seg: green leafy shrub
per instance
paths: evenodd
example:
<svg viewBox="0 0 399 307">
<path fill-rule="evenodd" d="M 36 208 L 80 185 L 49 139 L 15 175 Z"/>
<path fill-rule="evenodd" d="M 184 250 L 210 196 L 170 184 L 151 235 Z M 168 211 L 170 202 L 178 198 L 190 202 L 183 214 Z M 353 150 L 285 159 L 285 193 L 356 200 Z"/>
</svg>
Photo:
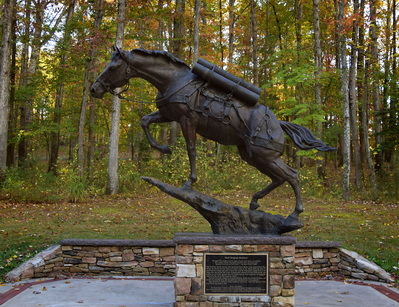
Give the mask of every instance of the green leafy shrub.
<svg viewBox="0 0 399 307">
<path fill-rule="evenodd" d="M 42 172 L 37 166 L 32 166 L 28 168 L 21 167 L 23 168 L 14 167 L 8 168 L 5 173 L 4 180 L 1 186 L 2 198 L 14 201 L 23 202 L 31 202 L 35 203 L 49 201 L 56 201 L 60 200 L 59 194 L 55 192 L 57 178 L 51 173 Z"/>
<path fill-rule="evenodd" d="M 61 193 L 67 201 L 73 202 L 75 203 L 84 199 L 88 195 L 88 191 L 87 178 L 81 177 L 78 171 L 78 168 L 69 165 L 64 167 L 60 170 L 60 174 L 59 179 L 60 183 L 59 188 Z"/>
</svg>

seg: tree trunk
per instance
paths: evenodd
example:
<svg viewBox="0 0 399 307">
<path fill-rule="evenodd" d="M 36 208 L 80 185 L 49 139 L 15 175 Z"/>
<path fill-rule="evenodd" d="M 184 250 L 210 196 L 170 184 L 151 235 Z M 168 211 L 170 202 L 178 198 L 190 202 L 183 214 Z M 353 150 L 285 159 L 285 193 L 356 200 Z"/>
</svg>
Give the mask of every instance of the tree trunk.
<svg viewBox="0 0 399 307">
<path fill-rule="evenodd" d="M 95 63 L 97 51 L 97 48 L 94 44 L 90 52 L 90 57 L 86 61 L 86 65 L 84 81 L 84 86 L 81 107 L 78 130 L 78 152 L 77 156 L 78 164 L 79 174 L 82 178 L 84 176 L 85 168 L 85 137 L 84 133 L 86 122 L 86 111 L 88 104 L 91 82 L 93 78 L 92 73 L 93 68 Z M 94 5 L 95 5 L 96 14 L 94 22 L 93 33 L 97 33 L 100 27 L 103 15 L 104 0 L 97 0 Z"/>
<path fill-rule="evenodd" d="M 382 138 L 381 133 L 382 129 L 381 118 L 380 83 L 379 77 L 380 71 L 378 53 L 377 20 L 377 0 L 370 0 L 370 30 L 371 50 L 370 67 L 372 75 L 371 77 L 372 83 L 372 98 L 374 110 L 374 122 L 375 144 L 375 148 L 377 149 L 376 160 L 376 171 L 383 171 L 383 152 L 377 148 L 382 145 Z"/>
<path fill-rule="evenodd" d="M 17 127 L 18 109 L 16 105 L 16 85 L 17 61 L 16 56 L 17 58 L 16 29 L 16 8 L 14 7 L 13 17 L 12 34 L 12 48 L 10 78 L 10 86 L 9 109 L 8 132 L 8 140 L 13 140 L 16 135 Z M 7 167 L 14 166 L 16 161 L 16 155 L 15 153 L 16 145 L 14 141 L 12 141 L 7 143 Z"/>
<path fill-rule="evenodd" d="M 183 59 L 184 53 L 184 47 L 183 45 L 185 37 L 184 33 L 185 29 L 184 22 L 185 0 L 176 0 L 176 6 L 173 23 L 173 37 L 172 52 L 177 58 Z M 171 123 L 170 137 L 171 145 L 175 145 L 177 142 L 178 133 L 179 129 L 178 125 L 175 121 Z"/>
<path fill-rule="evenodd" d="M 371 181 L 373 198 L 375 199 L 377 196 L 377 187 L 375 169 L 371 151 L 370 152 L 369 135 L 369 127 L 368 123 L 369 119 L 368 113 L 369 97 L 368 95 L 369 91 L 369 60 L 366 60 L 364 72 L 364 78 L 363 82 L 364 86 L 362 106 L 362 123 L 363 141 L 365 149 L 365 154 L 367 162 L 368 167 L 370 172 L 370 177 Z"/>
<path fill-rule="evenodd" d="M 281 52 L 284 48 L 283 47 L 283 36 L 281 27 L 281 23 L 279 18 L 277 14 L 277 9 L 276 11 L 275 4 L 273 3 L 271 3 L 276 22 L 277 30 L 278 30 L 279 46 Z"/>
<path fill-rule="evenodd" d="M 369 84 L 370 80 L 369 69 L 369 60 L 366 60 L 365 53 L 365 32 L 363 27 L 358 27 L 358 59 L 357 72 L 358 70 L 357 78 L 358 98 L 360 105 L 360 117 L 361 127 L 359 135 L 360 135 L 360 151 L 362 158 L 362 164 L 366 165 L 368 170 L 368 177 L 371 181 L 373 199 L 377 197 L 377 189 L 375 169 L 369 142 L 369 129 L 370 131 L 369 122 Z M 359 12 L 362 18 L 364 18 L 365 8 L 365 0 L 361 0 L 360 5 Z"/>
<path fill-rule="evenodd" d="M 108 173 L 108 180 L 107 185 L 106 194 L 115 194 L 119 192 L 118 167 L 119 149 L 118 151 L 119 145 L 120 117 L 120 98 L 114 95 L 112 101 L 112 113 L 111 126 L 109 154 Z M 126 0 L 118 0 L 118 12 L 116 40 L 116 45 L 119 49 L 123 47 L 124 35 L 125 20 L 126 12 Z M 118 91 L 120 90 L 116 89 Z"/>
<path fill-rule="evenodd" d="M 7 158 L 7 149 L 9 110 L 10 80 L 11 72 L 10 74 L 11 64 L 11 49 L 12 43 L 11 39 L 12 35 L 13 14 L 15 5 L 15 0 L 5 0 L 3 3 L 3 16 L 0 52 L 0 181 L 6 168 Z"/>
<path fill-rule="evenodd" d="M 184 23 L 185 1 L 186 0 L 176 0 L 176 6 L 173 23 L 173 40 L 172 53 L 179 58 L 182 58 L 184 53 L 183 47 L 184 39 L 184 32 L 185 30 Z"/>
<path fill-rule="evenodd" d="M 341 64 L 341 88 L 343 103 L 343 126 L 344 124 L 343 149 L 343 196 L 344 200 L 349 200 L 350 196 L 350 139 L 351 141 L 350 132 L 350 111 L 349 106 L 348 83 L 348 73 L 346 57 L 346 36 L 344 30 L 344 16 L 345 0 L 338 0 L 338 15 L 337 13 L 338 20 L 339 46 L 339 56 Z"/>
<path fill-rule="evenodd" d="M 32 40 L 25 45 L 24 48 L 30 48 L 30 59 L 26 59 L 25 65 L 27 63 L 25 80 L 21 82 L 21 85 L 26 86 L 29 93 L 25 95 L 21 104 L 20 125 L 19 129 L 24 132 L 18 144 L 18 166 L 25 166 L 28 162 L 28 156 L 31 150 L 30 145 L 30 139 L 28 135 L 33 118 L 33 107 L 35 90 L 36 90 L 33 80 L 38 68 L 40 56 L 41 47 L 43 43 L 42 38 L 42 33 L 44 13 L 44 8 L 39 5 L 34 8 L 34 18 L 33 25 L 34 31 Z M 27 33 L 26 36 L 29 36 L 29 32 L 30 22 L 25 23 Z M 26 5 L 27 12 L 31 9 L 29 0 Z M 29 12 L 25 13 L 30 16 Z"/>
<path fill-rule="evenodd" d="M 357 60 L 358 52 L 357 54 L 358 44 L 358 33 L 359 25 L 358 18 L 359 8 L 359 4 L 358 0 L 353 0 L 353 13 L 354 15 L 352 27 L 352 36 L 351 53 L 349 75 L 349 97 L 350 119 L 350 124 L 352 139 L 353 153 L 353 158 L 355 166 L 355 182 L 356 188 L 360 190 L 363 186 L 362 184 L 363 180 L 361 163 L 360 155 L 359 136 L 359 131 L 357 123 L 358 116 L 357 111 L 358 106 L 357 105 L 357 95 L 356 80 Z"/>
<path fill-rule="evenodd" d="M 196 63 L 197 59 L 198 61 L 199 45 L 199 21 L 201 4 L 201 0 L 195 0 L 194 17 L 194 39 L 193 44 L 194 50 L 193 63 Z"/>
<path fill-rule="evenodd" d="M 358 41 L 357 52 L 358 56 L 357 71 L 357 80 L 358 100 L 359 112 L 360 128 L 359 133 L 360 149 L 361 165 L 367 165 L 367 160 L 366 156 L 367 154 L 364 141 L 363 120 L 363 113 L 368 111 L 364 109 L 363 104 L 365 93 L 364 87 L 365 85 L 365 69 L 365 56 L 364 27 L 358 27 Z M 359 16 L 364 20 L 364 12 L 365 0 L 360 0 Z"/>
<path fill-rule="evenodd" d="M 159 50 L 163 50 L 164 48 L 164 40 L 165 34 L 164 36 L 164 31 L 165 25 L 164 27 L 164 22 L 161 17 L 160 19 L 159 17 L 158 24 L 158 48 Z M 158 10 L 162 10 L 164 5 L 164 0 L 158 0 Z"/>
<path fill-rule="evenodd" d="M 251 14 L 250 12 L 251 18 L 251 33 L 252 51 L 253 73 L 253 83 L 255 86 L 259 86 L 259 73 L 258 52 L 258 45 L 257 28 L 256 23 L 257 25 L 256 16 L 256 10 L 257 4 L 255 0 L 251 0 L 250 4 L 251 8 Z"/>
<path fill-rule="evenodd" d="M 399 120 L 398 116 L 399 100 L 399 85 L 397 80 L 399 80 L 398 63 L 399 62 L 398 51 L 397 39 L 398 33 L 398 22 L 397 17 L 398 9 L 399 5 L 396 0 L 392 0 L 392 32 L 391 55 L 392 63 L 390 88 L 391 86 L 391 118 L 395 118 L 393 124 L 395 128 L 394 136 L 395 138 L 394 142 L 396 146 L 393 149 L 393 158 L 395 157 L 395 153 L 398 151 L 399 139 Z M 394 167 L 394 161 L 391 160 L 391 166 Z"/>
<path fill-rule="evenodd" d="M 55 102 L 55 107 L 53 121 L 55 125 L 57 130 L 51 132 L 50 137 L 50 157 L 48 167 L 48 172 L 52 172 L 57 175 L 57 164 L 60 142 L 60 134 L 61 114 L 61 110 L 64 96 L 64 92 L 65 78 L 62 69 L 58 77 L 58 78 L 59 88 L 58 86 Z M 71 33 L 69 27 L 75 8 L 76 0 L 73 0 L 70 4 L 68 8 L 68 12 L 66 17 L 65 24 L 64 36 L 62 40 L 61 53 L 59 66 L 62 68 L 65 64 L 67 59 L 67 46 L 69 42 Z"/>
<path fill-rule="evenodd" d="M 334 31 L 334 37 L 335 45 L 334 43 L 335 49 L 335 55 L 336 63 L 336 67 L 340 67 L 342 66 L 341 62 L 340 53 L 340 33 L 336 31 Z M 334 0 L 335 16 L 334 16 L 336 24 L 337 23 L 339 23 L 339 9 L 340 1 L 342 0 Z"/>
<path fill-rule="evenodd" d="M 96 145 L 95 130 L 96 112 L 96 108 L 95 99 L 92 97 L 90 97 L 89 115 L 88 144 L 87 162 L 88 178 L 92 178 L 93 170 L 93 166 L 94 156 Z"/>
<path fill-rule="evenodd" d="M 295 27 L 296 49 L 296 63 L 299 68 L 302 63 L 302 50 L 303 48 L 302 31 L 303 12 L 302 7 L 302 1 L 295 0 L 295 8 L 294 13 Z M 288 152 L 287 156 L 290 157 L 295 168 L 301 168 L 301 156 L 297 155 L 298 149 L 291 145 L 291 142 L 289 146 L 286 146 L 290 149 L 286 151 Z M 294 94 L 297 105 L 302 105 L 303 101 L 304 91 L 302 82 L 296 82 L 294 89 L 295 93 Z M 297 116 L 294 117 L 297 118 Z"/>
<path fill-rule="evenodd" d="M 25 166 L 29 164 L 28 158 L 30 151 L 31 153 L 29 132 L 33 119 L 33 112 L 35 95 L 37 91 L 37 86 L 34 79 L 38 71 L 42 46 L 46 44 L 55 32 L 66 11 L 65 7 L 54 19 L 54 21 L 50 29 L 45 23 L 45 12 L 48 11 L 48 6 L 50 5 L 50 1 L 36 1 L 32 7 L 30 0 L 25 3 L 26 16 L 24 26 L 26 44 L 24 44 L 24 51 L 31 56 L 28 62 L 26 55 L 22 56 L 26 58 L 23 61 L 23 70 L 21 70 L 27 74 L 21 78 L 21 85 L 26 87 L 25 91 L 28 92 L 23 99 L 21 105 L 20 126 L 19 130 L 23 132 L 18 145 L 18 162 L 19 166 Z M 32 26 L 30 23 L 30 11 L 33 11 Z M 32 39 L 30 39 L 31 34 L 30 31 L 31 26 L 34 30 L 33 31 Z"/>
<path fill-rule="evenodd" d="M 384 139 L 384 161 L 390 163 L 391 168 L 395 167 L 394 163 L 395 157 L 395 146 L 399 144 L 399 138 L 398 115 L 397 117 L 399 98 L 399 91 L 398 84 L 399 76 L 397 73 L 397 65 L 396 36 L 397 36 L 396 29 L 397 25 L 396 12 L 399 8 L 396 7 L 396 1 L 394 0 L 387 3 L 386 21 L 384 25 L 385 38 L 384 63 L 384 73 L 383 96 L 382 110 L 384 110 L 382 119 Z"/>
<path fill-rule="evenodd" d="M 234 11 L 235 7 L 235 0 L 229 0 L 229 21 L 230 19 L 229 28 L 229 36 L 228 43 L 229 47 L 228 52 L 228 68 L 230 69 L 232 68 L 234 52 L 234 42 L 235 22 L 235 15 Z"/>
<path fill-rule="evenodd" d="M 322 58 L 321 39 L 320 23 L 319 12 L 319 0 L 313 0 L 313 17 L 314 39 L 314 49 L 315 71 L 314 73 L 315 81 L 314 93 L 315 97 L 315 102 L 318 112 L 321 112 L 323 107 L 322 104 L 321 81 L 320 80 L 323 68 Z M 324 155 L 321 151 L 317 153 L 318 158 L 316 162 L 317 173 L 320 178 L 325 178 L 325 160 Z M 316 135 L 321 138 L 323 134 L 323 125 L 321 121 L 316 121 Z"/>
<path fill-rule="evenodd" d="M 223 64 L 224 60 L 224 47 L 223 42 L 224 32 L 223 34 L 224 28 L 224 24 L 223 11 L 223 7 L 222 0 L 219 0 L 219 45 L 220 59 Z"/>
</svg>

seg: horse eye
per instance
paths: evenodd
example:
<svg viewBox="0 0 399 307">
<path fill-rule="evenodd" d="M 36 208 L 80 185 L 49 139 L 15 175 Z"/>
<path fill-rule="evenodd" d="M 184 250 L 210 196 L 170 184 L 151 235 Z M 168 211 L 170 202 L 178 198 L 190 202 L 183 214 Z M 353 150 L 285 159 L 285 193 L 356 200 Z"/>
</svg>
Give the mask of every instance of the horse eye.
<svg viewBox="0 0 399 307">
<path fill-rule="evenodd" d="M 111 64 L 113 65 L 109 65 L 109 69 L 112 70 L 114 70 L 121 66 L 121 63 L 118 62 L 116 63 Z"/>
</svg>

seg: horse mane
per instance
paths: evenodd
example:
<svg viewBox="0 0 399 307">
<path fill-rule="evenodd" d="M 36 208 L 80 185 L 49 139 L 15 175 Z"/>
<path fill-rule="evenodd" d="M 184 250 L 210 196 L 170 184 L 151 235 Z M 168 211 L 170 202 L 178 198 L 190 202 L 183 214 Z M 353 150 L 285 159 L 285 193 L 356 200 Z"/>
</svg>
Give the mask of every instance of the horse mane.
<svg viewBox="0 0 399 307">
<path fill-rule="evenodd" d="M 144 54 L 153 55 L 158 56 L 159 55 L 164 57 L 175 63 L 182 64 L 187 67 L 190 68 L 185 62 L 179 59 L 169 52 L 165 51 L 157 50 L 148 50 L 140 48 L 135 49 L 131 50 L 131 52 L 138 52 Z"/>
</svg>

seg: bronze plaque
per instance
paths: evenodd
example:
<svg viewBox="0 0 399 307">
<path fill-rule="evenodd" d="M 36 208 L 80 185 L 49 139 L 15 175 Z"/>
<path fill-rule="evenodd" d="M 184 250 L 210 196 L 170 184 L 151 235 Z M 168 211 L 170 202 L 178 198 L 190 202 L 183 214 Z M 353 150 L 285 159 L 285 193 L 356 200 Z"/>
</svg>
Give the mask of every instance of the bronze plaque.
<svg viewBox="0 0 399 307">
<path fill-rule="evenodd" d="M 248 253 L 216 254 L 206 253 L 204 259 L 204 280 L 205 294 L 222 294 L 233 295 L 237 294 L 260 295 L 268 295 L 269 279 L 268 273 L 269 263 L 268 254 L 264 253 Z"/>
</svg>

